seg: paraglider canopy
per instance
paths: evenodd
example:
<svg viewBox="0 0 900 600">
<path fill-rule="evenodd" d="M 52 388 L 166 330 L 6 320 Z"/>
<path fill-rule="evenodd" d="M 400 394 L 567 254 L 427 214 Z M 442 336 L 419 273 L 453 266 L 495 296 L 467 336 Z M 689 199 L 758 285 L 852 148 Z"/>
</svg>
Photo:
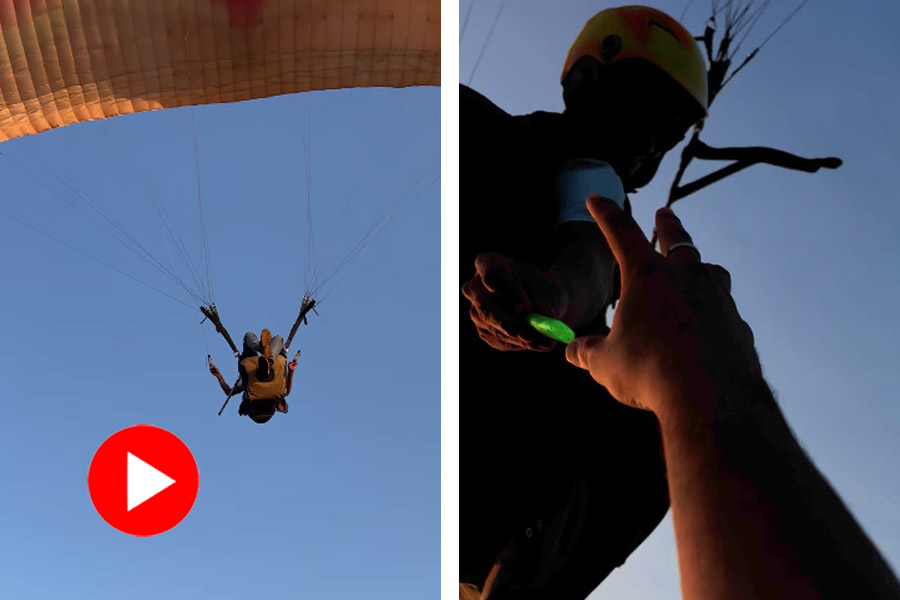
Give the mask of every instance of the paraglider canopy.
<svg viewBox="0 0 900 600">
<path fill-rule="evenodd" d="M 354 87 L 399 87 L 440 85 L 440 0 L 339 0 L 320 3 L 296 0 L 123 0 L 111 3 L 100 0 L 81 0 L 77 3 L 49 0 L 45 2 L 24 1 L 0 2 L 0 141 L 41 132 L 73 123 L 150 110 L 200 104 L 231 102 L 306 91 Z"/>
</svg>

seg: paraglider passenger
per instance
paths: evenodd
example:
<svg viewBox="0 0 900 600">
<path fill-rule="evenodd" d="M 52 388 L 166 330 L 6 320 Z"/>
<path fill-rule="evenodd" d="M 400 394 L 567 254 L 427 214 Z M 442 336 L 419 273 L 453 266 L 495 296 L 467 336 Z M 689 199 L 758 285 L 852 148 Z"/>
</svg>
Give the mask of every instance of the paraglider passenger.
<svg viewBox="0 0 900 600">
<path fill-rule="evenodd" d="M 243 393 L 242 402 L 238 411 L 241 416 L 248 416 L 257 423 L 265 423 L 277 412 L 288 413 L 286 398 L 291 393 L 293 376 L 297 366 L 297 358 L 288 363 L 282 336 L 271 336 L 269 329 L 263 329 L 260 338 L 253 332 L 247 332 L 244 337 L 242 353 L 239 358 L 238 366 L 240 381 L 235 387 L 230 387 L 216 366 L 210 362 L 210 371 L 217 379 L 224 392 L 229 395 Z"/>
</svg>

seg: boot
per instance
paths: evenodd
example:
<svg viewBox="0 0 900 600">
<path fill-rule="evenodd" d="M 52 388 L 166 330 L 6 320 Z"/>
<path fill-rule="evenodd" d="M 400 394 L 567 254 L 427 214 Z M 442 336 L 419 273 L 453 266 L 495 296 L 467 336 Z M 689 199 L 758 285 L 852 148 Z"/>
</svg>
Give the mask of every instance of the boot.
<svg viewBox="0 0 900 600">
<path fill-rule="evenodd" d="M 260 345 L 262 353 L 270 364 L 274 361 L 273 360 L 271 349 L 271 332 L 267 329 L 263 329 L 261 333 Z"/>
</svg>

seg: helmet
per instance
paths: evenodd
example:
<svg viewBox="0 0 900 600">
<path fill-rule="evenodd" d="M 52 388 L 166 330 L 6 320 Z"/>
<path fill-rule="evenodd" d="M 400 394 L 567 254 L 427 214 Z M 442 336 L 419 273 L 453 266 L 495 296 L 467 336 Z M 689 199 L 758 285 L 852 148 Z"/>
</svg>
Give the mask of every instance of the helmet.
<svg viewBox="0 0 900 600">
<path fill-rule="evenodd" d="M 569 50 L 561 77 L 563 81 L 576 62 L 583 57 L 592 57 L 606 66 L 626 59 L 638 59 L 646 61 L 661 69 L 692 97 L 702 110 L 703 115 L 707 115 L 708 101 L 707 69 L 703 53 L 691 34 L 672 17 L 656 9 L 643 6 L 624 6 L 600 11 L 587 22 Z"/>
<path fill-rule="evenodd" d="M 245 397 L 239 408 L 238 414 L 242 416 L 249 416 L 254 422 L 262 424 L 268 422 L 274 415 L 276 411 L 276 406 L 274 402 L 256 401 L 252 401 Z"/>
<path fill-rule="evenodd" d="M 268 422 L 274 415 L 275 411 L 274 406 L 271 410 L 264 409 L 258 411 L 254 410 L 246 414 L 255 422 L 261 424 Z"/>
</svg>

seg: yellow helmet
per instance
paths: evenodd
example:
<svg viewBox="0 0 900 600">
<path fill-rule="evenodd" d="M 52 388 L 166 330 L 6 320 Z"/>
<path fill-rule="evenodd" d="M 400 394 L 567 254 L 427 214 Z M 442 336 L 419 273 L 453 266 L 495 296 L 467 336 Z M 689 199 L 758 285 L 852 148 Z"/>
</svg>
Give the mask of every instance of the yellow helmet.
<svg viewBox="0 0 900 600">
<path fill-rule="evenodd" d="M 702 107 L 703 115 L 707 114 L 708 104 L 707 69 L 703 53 L 693 37 L 683 26 L 670 16 L 656 9 L 643 6 L 624 6 L 604 10 L 598 13 L 587 22 L 568 52 L 561 78 L 562 81 L 580 58 L 590 56 L 605 65 L 628 59 L 642 59 L 658 67 L 682 87 Z"/>
</svg>

